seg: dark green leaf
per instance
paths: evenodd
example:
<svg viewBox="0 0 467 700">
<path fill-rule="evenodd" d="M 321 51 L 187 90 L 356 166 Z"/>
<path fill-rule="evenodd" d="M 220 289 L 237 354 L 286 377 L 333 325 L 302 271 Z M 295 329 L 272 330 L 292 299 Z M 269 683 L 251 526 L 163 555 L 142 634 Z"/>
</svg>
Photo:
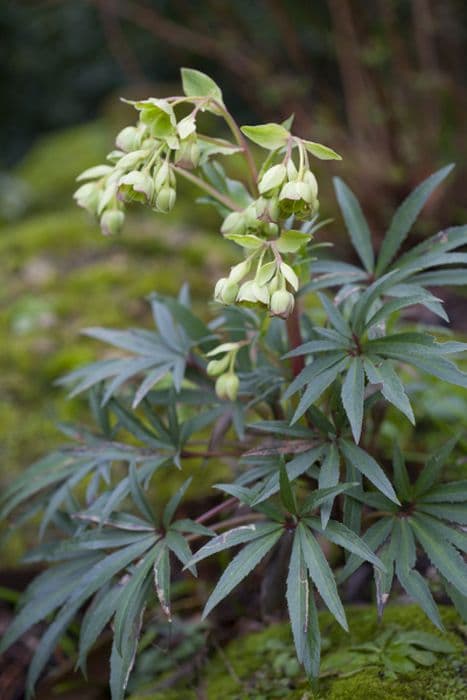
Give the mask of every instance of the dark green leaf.
<svg viewBox="0 0 467 700">
<path fill-rule="evenodd" d="M 281 527 L 274 531 L 249 543 L 237 554 L 224 571 L 215 588 L 207 602 L 203 612 L 203 619 L 211 612 L 213 608 L 231 592 L 255 567 L 273 547 L 281 536 L 283 531 Z"/>
<path fill-rule="evenodd" d="M 378 258 L 376 269 L 377 274 L 381 273 L 391 261 L 408 234 L 415 220 L 433 191 L 444 178 L 450 173 L 454 166 L 451 164 L 441 169 L 432 175 L 423 182 L 409 195 L 397 210 L 392 220 L 383 242 Z"/>
<path fill-rule="evenodd" d="M 371 233 L 358 201 L 354 194 L 340 178 L 334 178 L 334 183 L 336 194 L 350 238 L 355 249 L 368 272 L 372 273 L 374 269 L 374 256 L 371 239 Z"/>
<path fill-rule="evenodd" d="M 349 368 L 342 385 L 341 396 L 343 405 L 351 427 L 354 440 L 358 443 L 361 435 L 363 416 L 364 392 L 365 385 L 363 363 L 361 357 L 356 357 L 351 359 Z"/>
<path fill-rule="evenodd" d="M 338 484 L 340 472 L 340 456 L 336 445 L 333 441 L 327 450 L 325 458 L 322 463 L 319 474 L 318 485 L 320 490 L 335 486 Z M 320 514 L 322 527 L 325 528 L 329 520 L 333 505 L 333 498 L 322 504 Z"/>
<path fill-rule="evenodd" d="M 339 446 L 346 459 L 350 462 L 352 466 L 368 478 L 376 487 L 380 491 L 388 498 L 395 503 L 399 504 L 399 501 L 389 480 L 381 468 L 373 458 L 366 452 L 357 446 L 343 439 L 339 439 Z"/>
</svg>

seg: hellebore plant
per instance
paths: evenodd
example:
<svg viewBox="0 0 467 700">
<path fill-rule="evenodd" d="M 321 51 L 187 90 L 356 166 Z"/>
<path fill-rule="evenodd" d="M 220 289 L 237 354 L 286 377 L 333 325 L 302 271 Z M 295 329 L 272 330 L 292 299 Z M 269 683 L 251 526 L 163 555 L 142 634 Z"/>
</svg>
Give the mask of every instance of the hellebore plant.
<svg viewBox="0 0 467 700">
<path fill-rule="evenodd" d="M 390 404 L 413 424 L 418 387 L 404 378 L 425 373 L 465 388 L 467 377 L 449 357 L 466 351 L 467 345 L 453 340 L 441 342 L 421 327 L 409 330 L 400 313 L 409 306 L 422 305 L 446 321 L 443 304 L 426 286 L 465 284 L 467 255 L 456 250 L 467 244 L 467 226 L 451 228 L 400 252 L 411 227 L 431 193 L 452 169 L 447 166 L 424 181 L 396 211 L 377 256 L 372 246 L 370 230 L 355 196 L 339 178 L 334 184 L 350 240 L 363 267 L 326 257 L 312 238 L 324 222 L 318 222 L 318 185 L 312 170 L 313 159 L 340 159 L 332 149 L 292 134 L 292 121 L 239 128 L 224 104 L 220 88 L 199 71 L 183 69 L 183 96 L 133 102 L 139 120 L 119 133 L 107 163 L 84 172 L 74 199 L 99 219 L 103 232 L 115 234 L 123 227 L 126 205 L 135 201 L 164 214 L 175 206 L 180 177 L 196 184 L 222 217 L 221 234 L 241 249 L 241 260 L 214 286 L 217 316 L 207 324 L 192 313 L 186 286 L 177 299 L 152 294 L 150 302 L 157 330 L 87 329 L 87 334 L 118 349 L 120 354 L 76 370 L 62 380 L 75 394 L 88 390 L 95 429 L 63 426 L 70 443 L 31 467 L 1 495 L 2 517 L 16 511 L 21 522 L 42 512 L 40 536 L 51 530 L 47 540 L 27 556 L 27 561 L 52 563 L 28 588 L 21 609 L 2 640 L 4 651 L 34 623 L 54 615 L 29 667 L 28 690 L 30 695 L 52 652 L 83 606 L 77 664 L 85 671 L 87 653 L 112 620 L 111 685 L 113 700 L 123 699 L 149 609 L 158 603 L 163 614 L 172 619 L 171 579 L 195 575 L 197 562 L 233 546 L 238 549 L 206 601 L 203 616 L 207 615 L 260 563 L 265 587 L 286 578 L 286 602 L 298 659 L 312 681 L 320 672 L 320 634 L 316 604 L 320 599 L 345 629 L 348 621 L 337 587 L 367 561 L 374 569 L 376 604 L 381 615 L 396 579 L 438 627 L 442 627 L 428 579 L 423 576 L 419 554 L 431 561 L 439 581 L 462 615 L 466 616 L 467 568 L 460 552 L 466 552 L 466 481 L 443 482 L 443 467 L 452 457 L 457 437 L 428 459 L 424 467 L 407 470 L 397 445 L 391 467 L 379 439 Z M 197 466 L 200 479 L 209 460 L 230 469 L 230 483 L 218 484 L 213 507 L 202 513 L 186 497 L 189 478 L 160 511 L 154 505 L 154 494 L 169 470 Z M 233 136 L 230 141 L 199 132 L 204 111 L 223 119 Z M 220 161 L 236 153 L 245 158 L 247 184 L 229 177 Z M 325 555 L 327 541 L 347 552 L 334 574 Z M 258 170 L 249 141 L 260 147 L 266 158 Z M 281 567 L 284 556 L 289 560 L 285 576 Z"/>
</svg>

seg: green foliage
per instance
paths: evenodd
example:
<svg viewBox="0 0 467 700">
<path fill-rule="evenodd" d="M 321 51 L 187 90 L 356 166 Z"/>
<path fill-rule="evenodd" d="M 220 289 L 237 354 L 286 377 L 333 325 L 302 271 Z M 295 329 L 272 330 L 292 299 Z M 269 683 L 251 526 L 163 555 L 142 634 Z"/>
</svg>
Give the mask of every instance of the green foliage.
<svg viewBox="0 0 467 700">
<path fill-rule="evenodd" d="M 378 610 L 381 615 L 395 578 L 438 627 L 442 622 L 426 578 L 417 567 L 419 552 L 426 553 L 452 603 L 465 615 L 467 568 L 459 552 L 466 551 L 466 499 L 464 482 L 442 482 L 443 465 L 451 458 L 457 437 L 427 460 L 419 476 L 412 480 L 397 449 L 391 470 L 378 450 L 378 428 L 373 410 L 378 403 L 391 404 L 413 423 L 414 414 L 401 368 L 412 368 L 466 389 L 467 375 L 447 357 L 465 352 L 467 344 L 452 340 L 442 342 L 422 328 L 408 330 L 401 317 L 402 309 L 420 302 L 444 318 L 441 302 L 423 287 L 439 275 L 452 281 L 467 262 L 464 252 L 449 252 L 467 243 L 467 227 L 448 230 L 414 247 L 392 262 L 416 215 L 447 168 L 416 190 L 395 215 L 379 257 L 372 250 L 370 233 L 357 200 L 345 185 L 337 180 L 337 195 L 352 242 L 366 269 L 309 257 L 319 246 L 308 245 L 317 229 L 318 187 L 308 159 L 308 151 L 330 159 L 332 153 L 293 134 L 282 124 L 246 128 L 246 134 L 271 151 L 259 170 L 216 85 L 205 75 L 184 69 L 184 97 L 137 101 L 138 123 L 121 130 L 108 164 L 86 170 L 75 199 L 100 219 L 104 233 L 116 232 L 123 223 L 125 208 L 133 199 L 165 214 L 175 205 L 177 177 L 184 177 L 204 191 L 222 217 L 221 233 L 242 247 L 244 256 L 216 286 L 213 319 L 205 323 L 193 310 L 188 286 L 183 286 L 176 298 L 158 293 L 148 297 L 156 329 L 88 329 L 85 333 L 113 348 L 104 359 L 73 371 L 61 381 L 77 394 L 87 391 L 95 427 L 63 425 L 69 443 L 27 469 L 0 497 L 0 515 L 24 521 L 41 515 L 40 536 L 48 538 L 26 558 L 54 564 L 29 586 L 20 611 L 4 637 L 0 648 L 5 651 L 30 625 L 53 616 L 31 663 L 28 678 L 29 696 L 58 641 L 83 605 L 89 605 L 82 623 L 78 663 L 83 668 L 92 644 L 111 621 L 113 630 L 110 681 L 112 700 L 123 699 L 148 611 L 157 603 L 169 622 L 173 615 L 173 580 L 187 570 L 195 576 L 197 562 L 235 546 L 241 547 L 226 566 L 205 604 L 203 617 L 223 602 L 254 569 L 266 570 L 265 581 L 278 578 L 278 551 L 288 564 L 285 595 L 297 657 L 312 685 L 319 676 L 321 641 L 317 604 L 321 600 L 345 631 L 348 625 L 338 586 L 365 561 L 373 565 Z M 228 480 L 216 486 L 223 494 L 215 507 L 191 519 L 187 473 L 194 461 L 228 468 Z M 399 646 L 414 664 L 432 663 L 427 650 L 433 639 L 390 634 L 374 641 L 371 660 L 397 674 Z M 236 143 L 219 142 L 197 132 L 197 115 L 206 108 L 227 122 Z M 249 176 L 248 185 L 231 179 L 215 157 L 231 151 L 244 154 Z M 173 470 L 181 470 L 182 485 L 158 508 L 152 494 Z M 301 315 L 294 297 L 337 286 L 335 298 L 320 293 L 320 305 Z M 331 544 L 346 551 L 347 560 L 337 577 L 327 556 Z M 193 111 L 180 119 L 178 103 Z M 194 554 L 192 544 L 209 537 Z M 309 271 L 313 281 L 298 289 Z M 451 265 L 459 265 L 453 279 Z"/>
</svg>

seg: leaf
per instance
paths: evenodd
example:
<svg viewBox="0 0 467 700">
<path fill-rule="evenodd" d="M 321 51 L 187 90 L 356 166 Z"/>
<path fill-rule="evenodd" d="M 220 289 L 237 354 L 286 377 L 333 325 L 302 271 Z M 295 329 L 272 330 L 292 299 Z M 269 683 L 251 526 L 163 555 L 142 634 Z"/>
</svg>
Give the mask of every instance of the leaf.
<svg viewBox="0 0 467 700">
<path fill-rule="evenodd" d="M 463 525 L 467 525 L 467 508 L 465 503 L 459 504 L 460 503 L 448 504 L 426 503 L 424 501 L 420 501 L 418 505 L 418 510 L 438 518 L 443 519 Z"/>
<path fill-rule="evenodd" d="M 279 481 L 280 483 L 280 497 L 285 509 L 292 514 L 297 514 L 297 505 L 296 501 L 288 476 L 286 468 L 283 461 L 282 461 L 280 465 Z"/>
<path fill-rule="evenodd" d="M 410 482 L 408 473 L 403 456 L 397 441 L 394 443 L 393 454 L 393 469 L 394 483 L 398 496 L 404 501 L 409 501 L 412 495 L 412 488 Z"/>
<path fill-rule="evenodd" d="M 300 454 L 286 464 L 285 467 L 289 480 L 292 481 L 310 469 L 318 460 L 322 454 L 323 446 L 321 445 Z M 265 482 L 262 486 L 258 494 L 250 503 L 251 506 L 255 506 L 265 500 L 279 491 L 280 487 L 278 471 L 275 471 Z"/>
<path fill-rule="evenodd" d="M 114 643 L 117 647 L 117 651 L 122 655 L 125 637 L 133 623 L 135 614 L 134 601 L 138 599 L 140 592 L 148 578 L 158 553 L 157 544 L 152 550 L 147 553 L 142 561 L 138 563 L 131 577 L 124 587 L 118 600 L 118 605 L 114 623 Z"/>
<path fill-rule="evenodd" d="M 300 514 L 308 514 L 310 513 L 321 505 L 333 500 L 336 496 L 346 492 L 358 486 L 358 482 L 346 482 L 342 483 L 338 483 L 336 486 L 316 490 L 311 492 L 302 505 L 300 509 Z"/>
<path fill-rule="evenodd" d="M 280 254 L 295 253 L 310 242 L 311 236 L 302 232 L 294 230 L 285 230 L 275 242 L 276 248 Z"/>
<path fill-rule="evenodd" d="M 395 213 L 382 244 L 378 258 L 376 269 L 376 273 L 380 274 L 389 264 L 406 238 L 415 220 L 434 190 L 451 171 L 455 165 L 451 164 L 441 169 L 429 177 L 416 188 L 405 200 Z"/>
<path fill-rule="evenodd" d="M 80 626 L 79 649 L 78 665 L 84 672 L 85 666 L 85 661 L 87 654 L 98 638 L 105 626 L 107 625 L 114 614 L 117 607 L 120 595 L 124 589 L 119 585 L 110 588 L 104 587 L 97 593 L 93 601 L 86 611 Z"/>
<path fill-rule="evenodd" d="M 165 507 L 162 520 L 164 527 L 168 527 L 182 499 L 190 485 L 193 477 L 189 477 L 170 499 Z"/>
<path fill-rule="evenodd" d="M 295 533 L 293 540 L 292 549 L 287 579 L 287 590 L 286 595 L 289 614 L 294 641 L 298 660 L 302 664 L 306 652 L 307 642 L 307 634 L 309 623 L 309 599 L 310 595 L 308 575 L 302 553 L 298 535 Z"/>
<path fill-rule="evenodd" d="M 119 653 L 114 639 L 112 647 L 110 662 L 110 687 L 112 700 L 123 700 L 131 671 L 135 660 L 146 600 L 149 592 L 149 586 L 150 582 L 148 579 L 144 586 L 140 589 L 138 594 L 132 602 L 132 614 L 123 641 L 122 654 Z"/>
<path fill-rule="evenodd" d="M 366 452 L 357 446 L 343 439 L 339 439 L 339 446 L 342 452 L 351 465 L 369 479 L 376 487 L 380 491 L 388 498 L 395 503 L 401 505 L 389 480 L 377 462 Z"/>
<path fill-rule="evenodd" d="M 388 517 L 383 517 L 369 528 L 362 537 L 362 539 L 372 551 L 376 551 L 387 539 L 392 531 L 393 523 L 393 519 Z M 343 569 L 338 576 L 338 582 L 340 583 L 344 581 L 349 577 L 360 567 L 364 560 L 356 555 L 351 555 L 347 561 Z"/>
<path fill-rule="evenodd" d="M 382 395 L 408 418 L 413 425 L 415 424 L 415 419 L 411 405 L 400 378 L 394 370 L 389 360 L 383 361 L 376 365 L 368 358 L 364 358 L 364 365 L 367 376 L 370 383 L 376 385 L 381 385 L 381 391 Z"/>
<path fill-rule="evenodd" d="M 280 265 L 280 270 L 282 274 L 294 291 L 297 291 L 299 287 L 299 280 L 297 276 L 292 267 L 288 265 L 283 261 Z"/>
<path fill-rule="evenodd" d="M 341 396 L 343 405 L 351 427 L 354 440 L 358 444 L 361 435 L 363 416 L 364 394 L 365 385 L 363 363 L 361 357 L 356 357 L 351 360 L 349 369 L 342 384 Z"/>
<path fill-rule="evenodd" d="M 0 653 L 4 652 L 32 626 L 45 618 L 64 603 L 76 587 L 77 583 L 89 569 L 99 561 L 102 557 L 91 554 L 83 557 L 78 562 L 68 562 L 64 565 L 54 567 L 38 577 L 29 587 L 26 592 L 26 603 L 21 609 L 3 635 L 0 644 Z"/>
<path fill-rule="evenodd" d="M 312 359 L 314 360 L 306 365 L 297 377 L 293 380 L 284 393 L 284 399 L 287 399 L 304 386 L 315 380 L 321 374 L 339 363 L 344 366 L 348 359 L 346 354 L 342 351 L 329 351 L 321 357 Z"/>
<path fill-rule="evenodd" d="M 313 581 L 322 599 L 332 614 L 343 628 L 348 632 L 348 627 L 344 609 L 338 594 L 334 576 L 324 555 L 317 541 L 308 528 L 307 528 L 300 522 L 296 528 L 304 560 L 308 569 L 310 577 Z"/>
<path fill-rule="evenodd" d="M 432 528 L 439 536 L 444 538 L 458 549 L 467 555 L 467 533 L 464 531 L 447 525 L 439 520 L 429 515 L 421 513 L 416 511 L 412 517 L 423 526 L 424 524 L 428 529 Z"/>
<path fill-rule="evenodd" d="M 352 310 L 351 324 L 355 335 L 360 336 L 363 332 L 365 327 L 367 316 L 371 311 L 373 304 L 378 300 L 380 296 L 394 285 L 399 282 L 404 278 L 404 273 L 398 270 L 394 270 L 387 273 L 380 278 L 370 284 L 370 286 L 363 292 Z"/>
<path fill-rule="evenodd" d="M 301 141 L 309 152 L 316 157 L 322 160 L 342 160 L 341 156 L 331 148 L 321 144 L 304 139 L 301 139 Z"/>
<path fill-rule="evenodd" d="M 455 435 L 439 450 L 428 459 L 423 469 L 414 485 L 414 492 L 417 497 L 424 494 L 431 489 L 437 480 L 447 460 L 451 454 L 455 446 L 459 439 L 459 435 Z"/>
<path fill-rule="evenodd" d="M 258 145 L 269 150 L 275 150 L 284 146 L 285 146 L 290 136 L 289 131 L 281 125 L 273 123 L 267 123 L 269 124 L 250 126 L 242 126 L 241 129 L 244 135 Z"/>
<path fill-rule="evenodd" d="M 154 521 L 154 514 L 141 486 L 137 470 L 134 462 L 131 462 L 129 472 L 130 490 L 133 501 L 142 515 L 149 521 L 148 524 L 152 524 Z"/>
<path fill-rule="evenodd" d="M 467 480 L 456 481 L 435 486 L 423 494 L 423 498 L 418 498 L 425 503 L 451 503 L 460 502 L 465 503 L 467 499 Z"/>
<path fill-rule="evenodd" d="M 323 353 L 338 350 L 344 351 L 346 348 L 344 343 L 339 344 L 335 341 L 317 340 L 309 341 L 285 354 L 282 359 L 287 359 L 298 356 L 312 354 Z"/>
<path fill-rule="evenodd" d="M 223 97 L 221 89 L 218 86 L 209 76 L 197 70 L 188 68 L 181 68 L 182 83 L 184 94 L 188 97 L 211 97 L 222 105 L 223 105 Z"/>
<path fill-rule="evenodd" d="M 454 646 L 446 639 L 444 639 L 439 636 L 416 630 L 410 630 L 406 631 L 399 631 L 392 641 L 393 645 L 408 644 L 438 653 L 450 654 L 455 652 Z"/>
<path fill-rule="evenodd" d="M 264 240 L 254 235 L 250 234 L 237 234 L 232 233 L 228 234 L 224 234 L 224 238 L 232 241 L 242 247 L 253 250 L 261 248 L 264 244 Z"/>
<path fill-rule="evenodd" d="M 317 294 L 325 310 L 328 320 L 336 331 L 347 341 L 352 337 L 352 331 L 346 319 L 342 315 L 339 309 L 328 298 L 325 294 Z"/>
<path fill-rule="evenodd" d="M 440 537 L 435 529 L 429 526 L 424 522 L 422 526 L 418 520 L 412 520 L 412 527 L 420 544 L 425 550 L 431 562 L 449 582 L 457 588 L 462 594 L 467 596 L 467 566 L 462 558 L 458 553 L 444 538 Z"/>
<path fill-rule="evenodd" d="M 443 625 L 437 607 L 427 583 L 421 575 L 414 569 L 408 569 L 400 565 L 397 571 L 397 576 L 402 586 L 410 597 L 414 599 L 420 606 L 428 617 L 439 629 L 444 630 Z"/>
<path fill-rule="evenodd" d="M 346 357 L 327 370 L 319 374 L 312 383 L 309 383 L 300 401 L 292 419 L 291 423 L 294 424 L 334 381 L 342 369 L 344 369 L 349 359 Z"/>
<path fill-rule="evenodd" d="M 188 564 L 192 556 L 192 553 L 187 541 L 180 533 L 171 528 L 167 533 L 165 539 L 168 547 L 175 555 L 182 564 L 182 565 L 187 567 L 194 576 L 197 576 L 196 567 Z"/>
<path fill-rule="evenodd" d="M 387 318 L 394 313 L 405 308 L 413 305 L 426 303 L 426 295 L 420 294 L 413 294 L 408 298 L 397 298 L 384 303 L 382 307 L 372 315 L 365 325 L 365 328 L 368 329 L 375 325 L 385 322 Z M 435 296 L 432 301 L 440 301 Z"/>
<path fill-rule="evenodd" d="M 153 567 L 155 588 L 162 610 L 167 617 L 169 622 L 171 621 L 170 598 L 170 566 L 169 551 L 167 546 L 164 541 L 160 541 L 156 546 L 157 547 L 156 556 Z"/>
<path fill-rule="evenodd" d="M 336 177 L 334 183 L 336 194 L 351 241 L 362 262 L 369 273 L 372 273 L 374 269 L 374 256 L 371 239 L 371 234 L 369 228 L 358 201 L 354 194 L 341 179 Z"/>
<path fill-rule="evenodd" d="M 237 527 L 227 531 L 213 538 L 193 555 L 188 563 L 192 565 L 216 553 L 237 545 L 245 543 L 276 532 L 281 527 L 276 523 L 271 523 L 253 523 Z"/>
<path fill-rule="evenodd" d="M 319 474 L 318 485 L 320 490 L 337 485 L 339 480 L 340 462 L 339 452 L 335 443 L 332 441 L 327 452 L 325 458 L 322 463 Z M 322 505 L 320 513 L 322 527 L 325 528 L 329 520 L 333 505 L 333 499 L 330 499 Z"/>
<path fill-rule="evenodd" d="M 346 526 L 334 520 L 330 520 L 325 528 L 322 527 L 318 518 L 314 518 L 306 517 L 306 523 L 313 529 L 335 544 L 358 556 L 362 559 L 371 563 L 378 568 L 384 570 L 384 567 L 381 561 L 362 539 Z"/>
<path fill-rule="evenodd" d="M 53 622 L 47 629 L 35 650 L 34 655 L 29 665 L 26 681 L 26 697 L 28 700 L 34 695 L 34 687 L 41 674 L 42 671 L 64 633 L 79 609 L 79 605 L 75 605 L 62 609 Z"/>
<path fill-rule="evenodd" d="M 273 547 L 282 535 L 283 531 L 282 526 L 274 531 L 249 543 L 237 554 L 224 571 L 215 588 L 211 594 L 206 604 L 202 616 L 202 620 L 206 617 L 218 603 L 226 597 L 255 567 Z"/>
</svg>

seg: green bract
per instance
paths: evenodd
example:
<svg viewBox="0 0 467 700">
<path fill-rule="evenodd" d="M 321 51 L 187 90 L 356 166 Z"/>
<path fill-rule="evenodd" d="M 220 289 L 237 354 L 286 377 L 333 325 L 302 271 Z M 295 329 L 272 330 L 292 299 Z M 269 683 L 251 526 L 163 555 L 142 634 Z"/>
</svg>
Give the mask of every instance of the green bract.
<svg viewBox="0 0 467 700">
<path fill-rule="evenodd" d="M 111 348 L 103 359 L 75 370 L 60 381 L 75 395 L 87 391 L 94 427 L 62 425 L 67 441 L 63 447 L 33 465 L 0 495 L 0 516 L 23 522 L 41 515 L 40 536 L 46 538 L 25 560 L 50 564 L 27 588 L 19 612 L 1 641 L 2 652 L 38 621 L 51 622 L 36 649 L 28 674 L 28 697 L 58 643 L 82 609 L 77 663 L 84 671 L 87 655 L 104 630 L 112 633 L 110 685 L 113 700 L 123 699 L 146 621 L 154 619 L 156 608 L 166 621 L 185 606 L 186 577 L 196 575 L 196 563 L 233 547 L 238 548 L 212 588 L 202 615 L 207 616 L 257 567 L 265 594 L 283 590 L 298 659 L 313 682 L 319 675 L 321 641 L 317 610 L 324 605 L 345 630 L 348 623 L 338 587 L 364 563 L 373 579 L 380 616 L 390 594 L 404 591 L 440 626 L 435 597 L 440 587 L 467 620 L 467 568 L 461 554 L 466 552 L 467 484 L 453 477 L 466 438 L 455 436 L 419 468 L 414 447 L 405 461 L 397 446 L 391 463 L 387 447 L 396 430 L 416 442 L 416 418 L 423 418 L 421 396 L 426 376 L 467 389 L 467 374 L 451 357 L 464 356 L 467 344 L 445 337 L 446 329 L 411 324 L 403 313 L 416 304 L 447 321 L 443 303 L 428 287 L 466 284 L 467 226 L 449 228 L 410 247 L 406 240 L 418 213 L 452 166 L 444 168 L 421 184 L 396 211 L 377 255 L 369 227 L 355 195 L 338 177 L 334 184 L 348 234 L 362 267 L 323 254 L 328 250 L 313 240 L 325 222 L 318 222 L 318 184 L 310 167 L 309 154 L 325 160 L 340 158 L 332 149 L 292 135 L 290 122 L 238 128 L 213 80 L 198 71 L 182 69 L 184 95 L 165 99 L 150 98 L 136 103 L 137 123 L 121 130 L 107 164 L 83 172 L 75 200 L 100 221 L 103 232 L 115 234 L 122 228 L 127 205 L 137 202 L 165 214 L 175 205 L 180 176 L 198 187 L 221 215 L 220 234 L 237 245 L 238 261 L 215 284 L 212 321 L 206 322 L 193 312 L 188 288 L 184 285 L 176 299 L 155 293 L 149 298 L 155 328 L 125 329 L 88 328 L 84 333 Z M 331 670 L 345 662 L 351 671 L 361 667 L 363 651 L 389 674 L 432 663 L 433 653 L 450 651 L 439 637 L 416 636 L 383 629 L 369 649 L 351 648 L 343 659 L 328 657 Z M 231 142 L 198 132 L 197 113 L 205 109 L 224 119 L 232 134 Z M 247 184 L 232 178 L 219 161 L 234 152 L 244 156 Z M 214 492 L 215 505 L 201 514 L 195 497 L 221 479 Z M 243 135 L 269 151 L 259 169 Z"/>
</svg>

